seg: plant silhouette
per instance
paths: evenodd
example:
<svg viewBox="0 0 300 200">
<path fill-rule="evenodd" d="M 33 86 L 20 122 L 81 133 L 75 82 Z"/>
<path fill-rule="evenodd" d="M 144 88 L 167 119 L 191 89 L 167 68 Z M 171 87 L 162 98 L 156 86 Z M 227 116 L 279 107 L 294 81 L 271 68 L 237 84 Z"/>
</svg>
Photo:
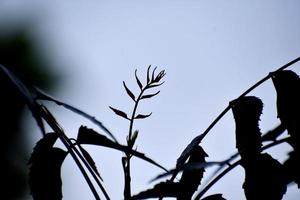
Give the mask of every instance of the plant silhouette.
<svg viewBox="0 0 300 200">
<path fill-rule="evenodd" d="M 75 162 L 96 200 L 100 200 L 103 196 L 107 200 L 111 199 L 95 161 L 86 149 L 84 145 L 94 145 L 122 152 L 123 155 L 120 160 L 124 174 L 124 200 L 130 200 L 171 197 L 181 200 L 224 200 L 223 194 L 217 193 L 205 197 L 206 192 L 225 175 L 239 165 L 243 166 L 245 173 L 243 188 L 247 200 L 267 199 L 280 200 L 286 192 L 292 182 L 299 184 L 299 121 L 297 115 L 300 111 L 299 102 L 299 76 L 292 71 L 285 69 L 300 60 L 297 58 L 264 77 L 234 100 L 223 110 L 204 132 L 193 139 L 182 152 L 178 158 L 174 169 L 168 170 L 161 164 L 137 150 L 136 143 L 140 132 L 134 128 L 134 121 L 148 118 L 153 113 L 141 114 L 138 108 L 141 102 L 159 95 L 160 91 L 148 92 L 150 88 L 157 88 L 163 84 L 162 80 L 165 75 L 165 70 L 156 73 L 157 68 L 147 67 L 146 82 L 142 82 L 135 70 L 135 80 L 140 90 L 137 95 L 123 82 L 124 90 L 134 104 L 131 114 L 120 109 L 110 106 L 109 107 L 116 115 L 130 122 L 125 144 L 118 141 L 105 125 L 94 117 L 75 107 L 55 99 L 32 85 L 26 84 L 0 63 L 0 72 L 9 79 L 32 113 L 43 136 L 36 145 L 29 160 L 30 179 L 29 184 L 33 200 L 61 200 L 63 196 L 62 192 L 61 167 L 68 154 Z M 200 144 L 204 142 L 205 137 L 213 127 L 229 110 L 232 110 L 236 128 L 235 132 L 237 153 L 221 161 L 206 161 L 207 154 Z M 281 124 L 264 134 L 260 132 L 259 123 L 263 108 L 263 102 L 258 97 L 246 95 L 269 79 L 273 81 L 277 95 L 277 106 L 278 114 Z M 141 159 L 148 163 L 161 169 L 163 173 L 157 176 L 154 180 L 171 177 L 158 183 L 152 188 L 142 191 L 135 195 L 131 195 L 131 160 L 132 156 Z M 98 126 L 99 130 L 90 129 L 84 125 L 80 125 L 76 139 L 68 137 L 62 126 L 43 103 L 45 101 L 52 102 L 86 118 Z M 272 157 L 269 153 L 263 152 L 270 148 L 286 142 L 292 146 L 293 151 L 287 155 L 286 161 L 281 163 Z M 206 169 L 211 166 L 218 166 L 212 176 L 208 178 L 206 182 L 202 182 Z M 276 138 L 286 130 L 289 136 L 279 140 Z M 55 146 L 58 140 L 65 146 L 61 147 Z M 46 123 L 51 131 L 45 131 Z M 265 145 L 264 141 L 272 141 Z M 181 178 L 175 178 L 180 174 Z"/>
<path fill-rule="evenodd" d="M 232 109 L 236 126 L 236 146 L 241 157 L 241 165 L 245 171 L 245 180 L 243 186 L 246 198 L 249 200 L 266 199 L 281 200 L 286 191 L 286 183 L 285 176 L 282 165 L 276 160 L 266 153 L 261 154 L 261 133 L 258 124 L 263 107 L 263 103 L 259 98 L 252 96 L 246 96 L 237 99 L 232 102 Z"/>
<path fill-rule="evenodd" d="M 284 166 L 286 170 L 288 178 L 288 182 L 295 181 L 298 185 L 298 189 L 300 186 L 300 171 L 299 173 L 300 165 L 300 125 L 299 121 L 300 103 L 300 79 L 298 75 L 292 71 L 288 70 L 285 70 L 281 72 L 273 75 L 272 79 L 277 93 L 277 108 L 278 116 L 284 128 L 286 128 L 290 138 L 288 143 L 293 147 L 293 151 L 289 153 L 289 158 L 285 161 Z"/>
</svg>

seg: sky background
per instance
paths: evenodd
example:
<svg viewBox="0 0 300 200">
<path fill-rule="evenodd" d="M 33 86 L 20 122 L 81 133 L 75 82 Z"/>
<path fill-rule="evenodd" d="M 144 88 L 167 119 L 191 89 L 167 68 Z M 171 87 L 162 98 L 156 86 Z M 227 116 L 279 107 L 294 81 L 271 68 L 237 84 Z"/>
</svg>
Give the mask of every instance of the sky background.
<svg viewBox="0 0 300 200">
<path fill-rule="evenodd" d="M 158 1 L 132 0 L 124 1 L 78 0 L 72 1 L 0 0 L 0 27 L 13 29 L 25 23 L 26 33 L 35 40 L 36 47 L 61 77 L 57 82 L 57 91 L 50 94 L 61 100 L 76 106 L 97 117 L 114 133 L 118 140 L 124 142 L 128 131 L 128 122 L 115 115 L 107 106 L 112 106 L 131 113 L 133 105 L 122 86 L 123 79 L 133 91 L 138 92 L 138 88 L 135 82 L 134 71 L 138 69 L 138 75 L 145 81 L 146 68 L 150 65 L 166 70 L 165 84 L 161 86 L 159 95 L 142 103 L 139 108 L 140 113 L 154 112 L 147 120 L 137 121 L 134 128 L 140 132 L 137 142 L 138 150 L 143 152 L 167 168 L 173 168 L 180 153 L 193 138 L 203 132 L 220 112 L 234 99 L 257 81 L 286 63 L 300 56 L 300 2 L 296 0 L 241 1 L 237 0 L 218 1 L 186 0 Z M 113 199 L 122 199 L 123 189 L 123 177 L 121 165 L 121 153 L 102 148 L 90 147 L 86 148 L 91 152 L 104 179 L 107 190 Z M 225 159 L 236 152 L 234 137 L 234 120 L 230 111 L 215 127 L 205 139 L 202 145 L 209 156 L 208 160 L 213 161 Z M 62 169 L 64 200 L 94 199 L 92 195 L 72 160 L 68 157 Z M 260 125 L 263 132 L 275 127 L 277 123 L 275 104 L 275 91 L 270 80 L 251 93 L 261 98 L 264 103 L 264 109 Z M 243 170 L 239 167 L 227 175 L 206 194 L 223 193 L 225 198 L 234 200 L 245 199 L 241 187 L 243 180 Z M 142 190 L 154 186 L 148 182 L 162 171 L 138 159 L 132 159 L 132 181 L 134 194 Z M 81 124 L 99 130 L 95 126 L 82 118 L 50 103 L 49 107 L 70 137 L 76 137 L 77 130 Z M 24 124 L 32 130 L 28 139 L 33 146 L 41 136 L 28 111 Z M 289 148 L 286 144 L 269 152 L 282 162 Z M 294 185 L 289 187 L 284 200 L 299 200 L 300 193 Z M 295 64 L 290 69 L 300 74 L 300 64 Z"/>
</svg>

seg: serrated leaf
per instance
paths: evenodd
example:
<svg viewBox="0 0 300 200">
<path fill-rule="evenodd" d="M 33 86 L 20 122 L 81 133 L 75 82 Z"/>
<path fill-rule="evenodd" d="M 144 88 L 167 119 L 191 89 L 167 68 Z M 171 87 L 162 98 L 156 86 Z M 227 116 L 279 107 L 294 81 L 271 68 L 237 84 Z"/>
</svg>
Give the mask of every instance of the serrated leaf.
<svg viewBox="0 0 300 200">
<path fill-rule="evenodd" d="M 55 132 L 52 132 L 48 133 L 41 139 L 37 142 L 34 148 L 30 158 L 29 159 L 28 164 L 31 164 L 33 161 L 39 159 L 42 155 L 43 157 L 43 152 L 48 151 L 46 150 L 51 149 L 58 138 L 58 134 Z"/>
<path fill-rule="evenodd" d="M 192 151 L 186 166 L 192 165 L 190 166 L 197 165 L 203 165 L 203 167 L 187 169 L 183 171 L 180 181 L 181 184 L 184 192 L 182 194 L 180 199 L 191 199 L 192 196 L 197 189 L 201 182 L 205 170 L 205 166 L 206 166 L 210 165 L 206 163 L 205 158 L 206 157 L 208 156 L 201 146 L 196 146 Z"/>
<path fill-rule="evenodd" d="M 101 180 L 102 181 L 103 181 L 102 177 L 101 177 L 99 172 L 93 159 L 90 155 L 89 152 L 84 149 L 81 145 L 78 145 L 79 148 L 83 156 L 89 164 L 90 166 L 97 175 Z"/>
<path fill-rule="evenodd" d="M 28 164 L 30 165 L 29 170 L 29 182 L 30 190 L 34 200 L 62 200 L 62 193 L 61 189 L 62 183 L 60 175 L 61 171 L 61 166 L 67 154 L 67 152 L 59 148 L 53 147 L 54 144 L 57 139 L 58 135 L 55 133 L 49 133 L 37 143 L 29 160 Z"/>
<path fill-rule="evenodd" d="M 165 168 L 146 156 L 144 154 L 130 148 L 128 146 L 122 145 L 113 141 L 109 139 L 105 136 L 98 133 L 92 129 L 90 129 L 84 126 L 80 126 L 77 138 L 77 143 L 80 144 L 88 144 L 97 145 L 110 148 L 121 151 L 123 152 L 132 154 L 134 156 L 144 160 L 166 171 L 167 171 L 166 168 Z"/>
<path fill-rule="evenodd" d="M 151 66 L 150 64 L 147 70 L 147 84 L 151 83 L 150 82 L 150 70 Z"/>
<path fill-rule="evenodd" d="M 138 85 L 141 90 L 142 90 L 143 86 L 137 75 L 137 70 L 135 70 L 135 77 Z"/>
<path fill-rule="evenodd" d="M 123 81 L 123 85 L 127 93 L 134 102 L 135 100 L 135 96 L 126 85 L 125 82 L 126 81 Z"/>
<path fill-rule="evenodd" d="M 150 98 L 154 96 L 155 96 L 161 92 L 159 91 L 153 94 L 144 95 L 140 98 L 142 99 L 145 99 Z"/>
<path fill-rule="evenodd" d="M 129 118 L 128 118 L 126 113 L 122 111 L 117 109 L 110 106 L 108 107 L 117 115 L 129 120 Z"/>
<path fill-rule="evenodd" d="M 151 113 L 147 115 L 138 114 L 135 118 L 136 119 L 143 119 L 148 117 L 152 115 L 152 113 Z"/>
</svg>

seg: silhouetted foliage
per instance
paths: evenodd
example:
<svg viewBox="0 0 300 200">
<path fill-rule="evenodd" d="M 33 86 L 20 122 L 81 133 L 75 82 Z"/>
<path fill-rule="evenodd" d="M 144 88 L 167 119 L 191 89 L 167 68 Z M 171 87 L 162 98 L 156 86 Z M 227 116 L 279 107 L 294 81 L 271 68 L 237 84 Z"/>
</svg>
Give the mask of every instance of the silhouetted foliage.
<svg viewBox="0 0 300 200">
<path fill-rule="evenodd" d="M 67 154 L 67 152 L 59 148 L 53 147 L 54 144 L 58 138 L 58 134 L 54 132 L 55 133 L 48 133 L 37 143 L 31 156 L 28 163 L 30 166 L 29 178 L 29 182 L 31 193 L 34 199 L 35 200 L 58 200 L 62 199 L 62 191 L 61 170 L 61 166 Z"/>
<path fill-rule="evenodd" d="M 289 153 L 289 158 L 285 161 L 284 166 L 287 172 L 288 182 L 295 181 L 298 185 L 298 189 L 300 186 L 300 139 L 300 125 L 299 121 L 300 105 L 300 79 L 298 75 L 292 71 L 288 70 L 285 70 L 280 72 L 273 75 L 272 78 L 277 94 L 277 108 L 278 116 L 284 128 L 286 128 L 288 133 L 290 136 L 289 143 L 293 148 L 293 152 Z"/>
<path fill-rule="evenodd" d="M 282 165 L 276 160 L 266 153 L 261 154 L 261 134 L 258 123 L 259 122 L 263 107 L 262 101 L 256 97 L 252 96 L 248 96 L 246 97 L 242 97 L 232 102 L 232 109 L 236 125 L 236 146 L 241 156 L 241 164 L 245 171 L 245 180 L 243 186 L 247 200 L 268 199 L 277 200 L 281 200 L 286 191 L 286 180 Z"/>
<path fill-rule="evenodd" d="M 29 160 L 30 170 L 30 182 L 31 192 L 34 200 L 50 200 L 62 199 L 61 187 L 62 183 L 60 175 L 62 163 L 67 154 L 71 156 L 83 175 L 96 200 L 101 200 L 94 183 L 100 188 L 105 199 L 110 199 L 109 195 L 104 188 L 101 177 L 94 160 L 88 152 L 84 149 L 83 145 L 95 145 L 120 151 L 123 155 L 121 159 L 124 175 L 124 200 L 172 197 L 181 200 L 221 200 L 225 199 L 221 193 L 203 197 L 207 190 L 231 170 L 240 164 L 245 170 L 245 179 L 243 185 L 244 192 L 247 200 L 267 199 L 280 200 L 285 193 L 289 184 L 294 181 L 299 184 L 299 140 L 298 129 L 299 119 L 296 114 L 299 113 L 299 76 L 293 72 L 284 69 L 300 60 L 297 58 L 263 78 L 236 99 L 230 102 L 228 106 L 208 127 L 203 133 L 195 137 L 186 147 L 178 158 L 174 169 L 170 170 L 165 169 L 162 165 L 154 161 L 137 150 L 135 146 L 139 133 L 133 126 L 135 119 L 146 119 L 152 114 L 137 114 L 138 106 L 141 100 L 151 98 L 157 95 L 160 91 L 145 95 L 148 89 L 157 87 L 163 84 L 162 79 L 165 75 L 165 70 L 155 73 L 157 68 L 151 69 L 150 65 L 147 70 L 146 83 L 142 83 L 135 70 L 135 80 L 140 90 L 137 95 L 123 83 L 126 93 L 134 103 L 131 115 L 117 108 L 109 107 L 114 113 L 129 122 L 129 129 L 125 144 L 119 143 L 108 129 L 94 117 L 77 108 L 57 100 L 32 86 L 23 82 L 4 66 L 0 65 L 1 72 L 6 76 L 17 89 L 33 113 L 43 134 L 43 138 L 37 143 Z M 236 147 L 238 151 L 229 158 L 222 161 L 213 161 L 207 162 L 204 158 L 208 156 L 200 144 L 211 129 L 229 110 L 232 110 L 235 122 Z M 254 96 L 245 96 L 251 91 L 272 77 L 277 94 L 277 109 L 281 124 L 264 134 L 260 132 L 259 123 L 263 108 L 262 100 Z M 51 101 L 85 117 L 100 127 L 110 138 L 95 130 L 88 128 L 84 125 L 80 126 L 76 139 L 70 139 L 64 132 L 61 126 L 49 110 L 42 104 L 43 100 Z M 142 191 L 136 195 L 131 194 L 131 157 L 137 157 L 165 171 L 153 180 L 170 176 L 171 178 L 156 184 L 153 188 Z M 267 153 L 262 151 L 287 141 L 293 148 L 287 160 L 282 164 Z M 200 183 L 205 175 L 205 168 L 215 165 L 219 166 L 205 185 Z M 45 121 L 54 132 L 45 134 L 43 127 Z M 53 146 L 58 139 L 59 139 L 68 151 Z M 287 129 L 289 137 L 277 140 L 278 136 L 283 133 Z M 272 141 L 265 146 L 263 141 Z M 239 156 L 241 160 L 231 162 Z M 181 172 L 181 179 L 175 178 Z"/>
</svg>

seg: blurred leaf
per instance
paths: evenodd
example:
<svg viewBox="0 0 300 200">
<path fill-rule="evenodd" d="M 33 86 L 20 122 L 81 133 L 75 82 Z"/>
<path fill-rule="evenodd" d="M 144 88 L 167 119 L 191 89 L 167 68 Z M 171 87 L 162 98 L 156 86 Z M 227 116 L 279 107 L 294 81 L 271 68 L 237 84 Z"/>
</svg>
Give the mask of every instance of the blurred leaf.
<svg viewBox="0 0 300 200">
<path fill-rule="evenodd" d="M 144 94 L 141 98 L 141 99 L 145 99 L 150 98 L 154 96 L 155 96 L 161 92 L 159 91 L 153 94 L 145 95 Z"/>
<path fill-rule="evenodd" d="M 108 107 L 117 115 L 129 120 L 129 118 L 128 118 L 126 113 L 122 111 L 117 109 L 110 106 Z"/>
<path fill-rule="evenodd" d="M 124 80 L 123 82 L 123 85 L 127 93 L 131 98 L 134 102 L 135 100 L 135 96 L 134 95 L 126 85 Z"/>
<path fill-rule="evenodd" d="M 147 115 L 138 114 L 135 118 L 136 119 L 143 119 L 148 117 L 151 116 L 152 113 L 151 113 Z"/>
<path fill-rule="evenodd" d="M 98 133 L 92 129 L 88 129 L 87 127 L 81 126 L 78 133 L 77 139 L 77 143 L 80 144 L 88 144 L 97 145 L 114 149 L 127 153 L 129 153 L 154 165 L 166 171 L 168 171 L 166 169 L 151 159 L 145 156 L 144 154 L 134 150 L 128 147 L 115 142 L 109 139 L 105 136 Z"/>
<path fill-rule="evenodd" d="M 46 135 L 45 130 L 42 118 L 39 112 L 40 106 L 35 100 L 35 99 L 37 96 L 37 94 L 33 87 L 26 86 L 24 83 L 9 70 L 4 66 L 0 64 L 0 68 L 3 73 L 9 78 L 16 87 L 22 96 L 23 96 L 24 100 L 26 103 L 37 123 L 43 135 Z"/>
<path fill-rule="evenodd" d="M 135 77 L 138 85 L 141 90 L 142 90 L 143 86 L 137 75 L 137 70 L 135 70 Z"/>
<path fill-rule="evenodd" d="M 223 196 L 222 198 L 222 194 L 215 194 L 208 196 L 200 200 L 226 200 Z"/>
<path fill-rule="evenodd" d="M 281 124 L 279 124 L 279 125 L 274 128 L 275 129 L 270 130 L 262 136 L 262 141 L 275 141 L 279 135 L 280 135 L 287 129 Z"/>
<path fill-rule="evenodd" d="M 103 181 L 102 177 L 100 175 L 99 171 L 98 171 L 95 163 L 93 159 L 87 151 L 80 145 L 78 145 L 79 148 L 83 156 L 89 164 L 90 166 L 97 175 L 101 180 L 102 181 Z"/>
<path fill-rule="evenodd" d="M 153 198 L 172 197 L 177 197 L 181 192 L 181 188 L 179 183 L 169 182 L 161 182 L 154 186 L 154 188 L 138 193 L 140 194 L 135 195 L 130 199 L 134 200 L 143 199 Z"/>
<path fill-rule="evenodd" d="M 67 152 L 61 149 L 54 147 L 53 146 L 57 138 L 58 137 L 56 133 L 49 133 L 37 143 L 29 160 L 29 166 L 30 164 L 29 173 L 29 184 L 32 196 L 34 200 L 62 200 L 62 193 L 61 188 L 62 184 L 61 177 L 61 166 L 67 154 Z"/>
</svg>

